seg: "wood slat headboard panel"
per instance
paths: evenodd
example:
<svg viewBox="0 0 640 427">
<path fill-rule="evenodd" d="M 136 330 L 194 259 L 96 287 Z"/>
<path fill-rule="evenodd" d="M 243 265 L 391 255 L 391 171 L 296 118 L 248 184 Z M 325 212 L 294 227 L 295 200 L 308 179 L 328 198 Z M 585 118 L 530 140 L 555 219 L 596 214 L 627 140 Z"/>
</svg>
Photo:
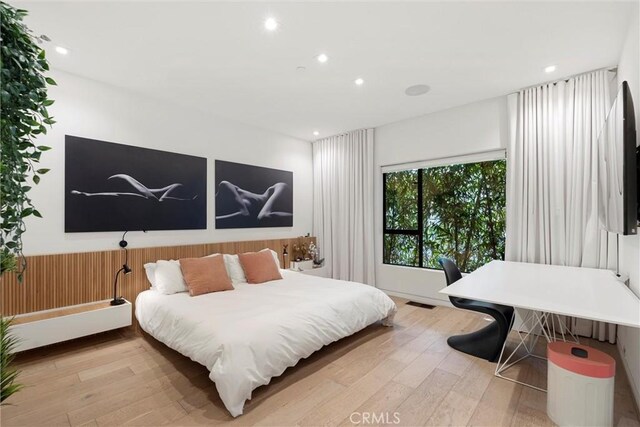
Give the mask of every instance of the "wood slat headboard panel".
<svg viewBox="0 0 640 427">
<path fill-rule="evenodd" d="M 107 251 L 31 256 L 27 257 L 28 267 L 22 283 L 18 283 L 14 274 L 8 273 L 3 275 L 0 286 L 2 316 L 8 316 L 103 300 L 112 297 L 114 275 L 124 262 L 124 250 L 111 250 Z M 283 244 L 288 244 L 288 252 L 292 254 L 294 244 L 315 242 L 315 237 L 249 241 L 129 249 L 129 266 L 133 269 L 131 274 L 120 277 L 119 293 L 133 303 L 140 292 L 149 289 L 143 264 L 161 259 L 177 259 L 189 257 L 199 257 L 215 253 L 226 253 L 231 254 L 247 252 L 269 248 L 279 253 L 281 265 Z M 290 261 L 291 254 L 286 261 Z"/>
</svg>

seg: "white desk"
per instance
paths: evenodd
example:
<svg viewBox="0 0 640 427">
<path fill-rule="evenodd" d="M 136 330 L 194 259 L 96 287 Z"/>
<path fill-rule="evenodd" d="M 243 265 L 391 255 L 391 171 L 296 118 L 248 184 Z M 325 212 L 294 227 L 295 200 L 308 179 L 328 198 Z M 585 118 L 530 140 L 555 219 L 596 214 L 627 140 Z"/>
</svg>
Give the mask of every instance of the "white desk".
<svg viewBox="0 0 640 427">
<path fill-rule="evenodd" d="M 615 274 L 609 270 L 499 261 L 492 261 L 439 292 L 446 295 L 506 305 L 519 309 L 530 310 L 522 323 L 529 329 L 523 334 L 518 332 L 521 342 L 503 362 L 505 347 L 496 368 L 496 375 L 517 382 L 500 374 L 519 361 L 529 356 L 539 357 L 532 353 L 539 335 L 535 334 L 533 343 L 528 341 L 534 331 L 541 331 L 548 341 L 573 337 L 559 317 L 563 315 L 633 327 L 640 328 L 640 299 L 626 286 L 615 278 Z M 527 354 L 514 362 L 508 363 L 519 347 L 524 347 Z"/>
</svg>

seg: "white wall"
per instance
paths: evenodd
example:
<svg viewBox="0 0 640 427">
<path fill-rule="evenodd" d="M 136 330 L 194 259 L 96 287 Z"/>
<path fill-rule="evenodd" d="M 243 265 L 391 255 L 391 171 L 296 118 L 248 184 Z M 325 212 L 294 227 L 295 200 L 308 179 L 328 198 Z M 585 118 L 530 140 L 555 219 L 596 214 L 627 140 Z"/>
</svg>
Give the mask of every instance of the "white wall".
<svg viewBox="0 0 640 427">
<path fill-rule="evenodd" d="M 30 218 L 27 222 L 27 232 L 24 236 L 24 250 L 26 255 L 117 249 L 121 234 L 114 232 L 64 234 L 64 142 L 66 134 L 119 143 L 207 157 L 208 186 L 207 230 L 165 231 L 150 231 L 146 233 L 129 233 L 127 239 L 131 247 L 141 247 L 289 237 L 305 234 L 312 231 L 312 152 L 310 143 L 267 131 L 215 118 L 198 111 L 191 111 L 159 101 L 144 98 L 111 86 L 57 71 L 52 74 L 59 86 L 50 88 L 50 97 L 56 101 L 49 111 L 57 121 L 53 128 L 37 142 L 54 148 L 42 155 L 42 166 L 52 169 L 29 194 L 44 219 Z M 232 230 L 215 230 L 214 225 L 214 159 L 238 162 L 294 171 L 294 228 L 275 228 Z"/>
<path fill-rule="evenodd" d="M 639 26 L 640 16 L 640 11 L 636 3 L 636 10 L 631 18 L 631 22 L 624 46 L 621 54 L 618 66 L 618 82 L 627 81 L 630 87 L 634 104 L 636 117 L 636 127 L 640 130 L 640 30 Z M 618 331 L 618 346 L 628 371 L 632 383 L 637 404 L 640 408 L 640 330 L 631 328 L 621 327 Z M 634 236 L 620 236 L 620 268 L 621 272 L 628 274 L 630 279 L 630 286 L 636 295 L 640 296 L 640 235 Z M 640 145 L 639 140 L 636 145 Z"/>
<path fill-rule="evenodd" d="M 437 292 L 447 285 L 442 271 L 386 265 L 382 263 L 383 218 L 382 179 L 381 166 L 447 157 L 505 148 L 507 144 L 507 110 L 506 97 L 500 97 L 383 126 L 376 129 L 374 163 L 375 161 L 375 214 L 376 286 L 396 294 L 409 296 L 416 300 L 427 302 L 434 300 L 446 302 L 447 298 Z"/>
</svg>

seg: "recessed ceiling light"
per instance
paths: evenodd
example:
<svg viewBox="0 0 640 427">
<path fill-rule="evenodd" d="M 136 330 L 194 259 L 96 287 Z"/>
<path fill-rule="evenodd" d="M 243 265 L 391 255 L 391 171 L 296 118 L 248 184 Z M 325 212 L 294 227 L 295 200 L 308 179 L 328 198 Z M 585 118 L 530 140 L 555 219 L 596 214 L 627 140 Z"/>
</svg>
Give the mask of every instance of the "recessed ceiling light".
<svg viewBox="0 0 640 427">
<path fill-rule="evenodd" d="M 554 65 L 550 65 L 546 67 L 545 67 L 544 71 L 547 73 L 550 73 L 555 71 L 556 70 L 556 66 Z"/>
<path fill-rule="evenodd" d="M 360 86 L 364 84 L 364 80 L 362 78 L 357 78 L 354 82 L 356 85 Z"/>
<path fill-rule="evenodd" d="M 326 63 L 328 60 L 329 59 L 327 55 L 323 53 L 317 56 L 317 60 L 321 63 Z"/>
<path fill-rule="evenodd" d="M 67 55 L 69 51 L 66 48 L 59 46 L 58 45 L 55 49 L 57 53 L 58 53 L 62 55 Z"/>
<path fill-rule="evenodd" d="M 319 134 L 319 131 L 314 131 L 313 134 L 315 136 L 319 136 L 320 132 Z"/>
<path fill-rule="evenodd" d="M 274 18 L 270 17 L 271 18 L 267 18 L 264 23 L 265 29 L 267 29 L 269 31 L 273 31 L 277 29 L 278 25 L 278 23 Z"/>
<path fill-rule="evenodd" d="M 425 94 L 429 92 L 430 88 L 428 85 L 420 84 L 416 85 L 414 85 L 409 87 L 405 90 L 405 94 L 408 96 L 417 96 Z"/>
</svg>

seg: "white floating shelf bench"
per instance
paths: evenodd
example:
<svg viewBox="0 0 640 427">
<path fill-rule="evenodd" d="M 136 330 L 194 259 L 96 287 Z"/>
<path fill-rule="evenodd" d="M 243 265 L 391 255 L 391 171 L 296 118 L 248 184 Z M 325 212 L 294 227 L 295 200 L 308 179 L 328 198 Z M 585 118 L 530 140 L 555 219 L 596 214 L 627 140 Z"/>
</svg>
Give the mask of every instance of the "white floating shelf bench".
<svg viewBox="0 0 640 427">
<path fill-rule="evenodd" d="M 115 306 L 110 305 L 110 299 L 99 302 L 95 302 L 18 315 L 14 317 L 10 330 L 15 337 L 19 340 L 15 350 L 22 351 L 111 330 L 132 325 L 132 305 L 128 300 L 123 304 Z"/>
</svg>

